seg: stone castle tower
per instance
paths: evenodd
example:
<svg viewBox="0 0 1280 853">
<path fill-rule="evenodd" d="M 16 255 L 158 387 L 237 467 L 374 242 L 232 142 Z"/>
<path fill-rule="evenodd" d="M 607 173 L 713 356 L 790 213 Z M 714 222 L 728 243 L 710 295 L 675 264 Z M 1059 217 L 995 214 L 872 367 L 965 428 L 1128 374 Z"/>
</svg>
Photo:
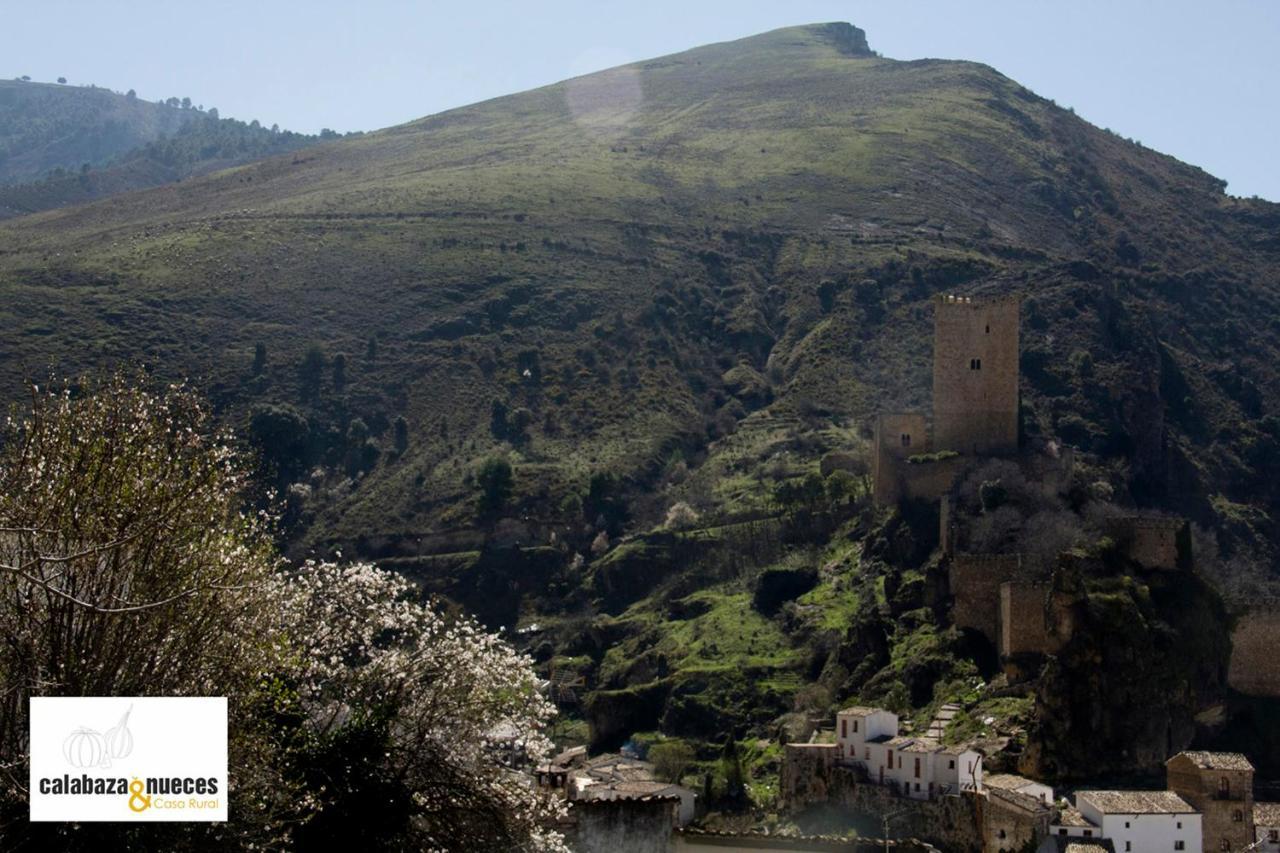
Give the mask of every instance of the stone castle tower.
<svg viewBox="0 0 1280 853">
<path fill-rule="evenodd" d="M 953 296 L 934 297 L 935 323 L 933 363 L 933 450 L 951 450 L 970 455 L 999 454 L 1016 451 L 1018 443 L 1019 406 L 1020 296 L 987 299 Z"/>
</svg>

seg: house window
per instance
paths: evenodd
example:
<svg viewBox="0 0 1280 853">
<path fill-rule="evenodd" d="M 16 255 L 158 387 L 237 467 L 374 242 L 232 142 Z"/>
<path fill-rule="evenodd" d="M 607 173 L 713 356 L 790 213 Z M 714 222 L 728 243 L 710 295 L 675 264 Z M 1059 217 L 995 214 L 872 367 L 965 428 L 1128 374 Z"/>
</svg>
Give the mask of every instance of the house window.
<svg viewBox="0 0 1280 853">
<path fill-rule="evenodd" d="M 1230 785 L 1228 777 L 1221 777 L 1219 781 L 1219 793 L 1223 796 L 1229 796 L 1230 792 Z"/>
<path fill-rule="evenodd" d="M 847 737 L 847 723 L 848 723 L 847 719 L 841 719 L 841 737 L 843 738 Z"/>
<path fill-rule="evenodd" d="M 1130 828 L 1130 822 L 1126 821 L 1124 825 L 1126 829 Z"/>
<path fill-rule="evenodd" d="M 988 323 L 985 328 L 985 332 L 986 334 L 990 334 L 990 326 Z"/>
<path fill-rule="evenodd" d="M 1231 846 L 1229 840 L 1225 839 L 1220 840 L 1219 851 L 1231 851 Z"/>
<path fill-rule="evenodd" d="M 858 721 L 856 718 L 853 722 L 853 730 L 855 733 L 858 732 Z"/>
<path fill-rule="evenodd" d="M 870 751 L 869 747 L 866 747 L 864 753 L 864 759 L 870 762 Z"/>
<path fill-rule="evenodd" d="M 952 759 L 948 761 L 948 769 L 950 769 L 954 770 L 955 768 L 955 761 L 956 760 Z"/>
<path fill-rule="evenodd" d="M 921 774 L 921 759 L 916 756 L 914 764 L 914 774 L 915 778 L 920 778 Z M 920 788 L 917 782 L 917 790 Z"/>
<path fill-rule="evenodd" d="M 1280 842 L 1280 830 L 1274 829 L 1268 830 L 1268 840 L 1271 842 Z"/>
<path fill-rule="evenodd" d="M 915 791 L 918 792 L 921 790 L 919 781 L 918 783 L 917 781 L 915 784 Z"/>
<path fill-rule="evenodd" d="M 1001 839 L 1005 839 L 1007 835 L 1006 831 L 1004 829 L 1000 829 L 1002 830 L 999 830 L 998 837 Z"/>
<path fill-rule="evenodd" d="M 1185 850 L 1185 842 L 1181 840 L 1176 840 L 1174 843 L 1174 850 Z"/>
<path fill-rule="evenodd" d="M 1240 810 L 1235 810 L 1233 814 L 1233 822 L 1243 822 L 1243 812 Z"/>
<path fill-rule="evenodd" d="M 1125 851 L 1132 851 L 1132 842 L 1130 841 L 1126 841 L 1125 844 Z"/>
<path fill-rule="evenodd" d="M 1067 836 L 1068 834 L 1068 830 L 1064 828 L 1060 828 L 1058 831 L 1059 836 Z"/>
<path fill-rule="evenodd" d="M 897 762 L 897 768 L 900 769 L 902 768 L 902 759 L 900 755 L 899 756 Z"/>
<path fill-rule="evenodd" d="M 1092 830 L 1086 829 L 1084 830 L 1083 831 L 1083 836 L 1086 837 L 1092 837 Z"/>
<path fill-rule="evenodd" d="M 974 358 L 970 360 L 970 370 L 981 370 L 981 358 Z"/>
<path fill-rule="evenodd" d="M 911 438 L 910 434 L 902 433 L 900 437 L 901 439 L 901 445 L 904 447 L 909 447 L 911 443 Z"/>
</svg>

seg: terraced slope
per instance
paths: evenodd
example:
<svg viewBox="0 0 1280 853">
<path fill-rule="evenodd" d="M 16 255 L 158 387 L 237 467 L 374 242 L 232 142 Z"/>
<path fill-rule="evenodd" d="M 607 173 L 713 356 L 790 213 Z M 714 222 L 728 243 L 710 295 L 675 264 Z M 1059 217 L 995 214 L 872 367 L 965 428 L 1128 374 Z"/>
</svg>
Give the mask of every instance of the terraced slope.
<svg viewBox="0 0 1280 853">
<path fill-rule="evenodd" d="M 497 448 L 515 459 L 515 494 L 505 514 L 555 518 L 603 471 L 619 477 L 633 530 L 649 527 L 681 495 L 709 513 L 748 506 L 758 457 L 739 464 L 737 490 L 698 481 L 697 471 L 733 443 L 724 438 L 753 411 L 797 420 L 799 440 L 839 424 L 851 445 L 874 410 L 927 404 L 931 294 L 942 291 L 1024 291 L 1024 421 L 1028 438 L 1055 436 L 1079 445 L 1121 496 L 1190 513 L 1246 554 L 1267 555 L 1276 539 L 1276 482 L 1264 473 L 1280 458 L 1280 423 L 1275 419 L 1280 208 L 1230 198 L 1212 175 L 1093 127 L 986 66 L 957 61 L 895 61 L 872 54 L 861 31 L 844 23 L 784 29 L 601 72 L 173 185 L 0 224 L 0 389 L 14 397 L 24 376 L 141 358 L 166 377 L 193 376 L 237 425 L 273 406 L 258 432 L 283 485 L 295 488 L 296 541 L 388 558 L 444 549 L 487 528 L 474 510 L 476 462 Z M 685 486 L 667 476 L 679 464 L 693 473 Z"/>
</svg>

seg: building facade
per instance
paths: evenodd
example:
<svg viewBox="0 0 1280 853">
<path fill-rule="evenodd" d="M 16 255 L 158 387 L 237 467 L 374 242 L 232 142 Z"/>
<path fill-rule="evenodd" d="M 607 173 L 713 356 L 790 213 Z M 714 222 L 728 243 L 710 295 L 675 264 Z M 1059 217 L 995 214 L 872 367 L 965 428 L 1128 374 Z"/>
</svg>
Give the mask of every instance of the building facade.
<svg viewBox="0 0 1280 853">
<path fill-rule="evenodd" d="M 1190 751 L 1177 754 L 1166 762 L 1167 786 L 1203 814 L 1203 849 L 1207 851 L 1238 851 L 1255 842 L 1253 790 L 1254 767 L 1244 755 L 1236 753 Z"/>
<path fill-rule="evenodd" d="M 933 364 L 933 395 L 934 423 L 932 445 L 935 450 L 951 450 L 970 455 L 1004 454 L 1016 451 L 1018 444 L 1020 313 L 1020 296 L 992 299 L 940 295 L 934 299 L 935 321 Z"/>
<path fill-rule="evenodd" d="M 1172 791 L 1079 791 L 1075 798 L 1075 808 L 1064 810 L 1058 821 L 1049 827 L 1052 836 L 1095 840 L 1108 839 L 1118 853 L 1163 853 L 1170 850 L 1179 853 L 1200 853 L 1202 849 L 1202 827 L 1201 816 L 1194 807 Z"/>
</svg>

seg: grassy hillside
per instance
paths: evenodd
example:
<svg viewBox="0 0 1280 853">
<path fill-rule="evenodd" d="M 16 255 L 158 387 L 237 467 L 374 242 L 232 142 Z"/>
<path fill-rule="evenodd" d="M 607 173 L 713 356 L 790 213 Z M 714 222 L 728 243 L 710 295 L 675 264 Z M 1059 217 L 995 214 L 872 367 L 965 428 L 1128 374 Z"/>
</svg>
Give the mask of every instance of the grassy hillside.
<svg viewBox="0 0 1280 853">
<path fill-rule="evenodd" d="M 154 103 L 100 88 L 45 84 L 19 80 L 0 82 L 0 219 L 84 202 L 118 193 L 153 186 L 299 148 L 314 142 L 317 138 L 219 117 L 216 112 L 163 103 Z"/>
<path fill-rule="evenodd" d="M 1 382 L 15 394 L 20 378 L 51 366 L 68 371 L 114 359 L 144 358 L 163 374 L 196 376 L 238 422 L 264 401 L 297 406 L 306 434 L 277 461 L 310 488 L 308 541 L 359 544 L 376 554 L 416 553 L 431 533 L 472 525 L 470 469 L 501 442 L 491 429 L 494 400 L 526 420 L 511 450 L 526 511 L 549 513 L 600 470 L 647 494 L 677 453 L 696 468 L 713 441 L 757 408 L 857 427 L 879 407 L 926 404 L 930 294 L 943 290 L 1026 292 L 1026 429 L 1078 443 L 1114 467 L 1116 486 L 1147 501 L 1173 505 L 1260 547 L 1274 538 L 1274 485 L 1259 473 L 1276 452 L 1276 424 L 1264 401 L 1275 397 L 1276 206 L 1227 198 L 1218 179 L 1093 127 L 983 65 L 948 61 L 901 62 L 875 57 L 847 24 L 791 28 L 626 66 L 203 178 L 11 223 L 0 229 L 0 284 L 7 294 Z M 658 519 L 665 498 L 635 507 L 639 526 Z M 709 511 L 722 505 L 721 485 L 694 496 Z M 407 447 L 394 448 L 394 420 L 405 417 Z M 333 383 L 331 359 L 344 355 L 343 381 Z M 314 377 L 303 381 L 300 366 L 311 347 Z M 251 368 L 257 343 L 267 351 L 260 373 Z"/>
<path fill-rule="evenodd" d="M 1204 574 L 1234 596 L 1274 587 L 1280 450 L 1280 239 L 1280 206 L 1228 197 L 1213 176 L 1092 126 L 984 65 L 951 61 L 898 62 L 871 54 L 857 28 L 831 24 L 792 28 L 642 62 L 166 186 L 0 223 L 0 390 L 15 397 L 24 378 L 140 359 L 163 378 L 191 377 L 264 455 L 264 474 L 281 490 L 290 549 L 373 557 L 524 637 L 550 670 L 580 678 L 578 714 L 601 745 L 653 731 L 704 740 L 858 694 L 893 705 L 923 724 L 939 701 L 964 701 L 973 728 L 992 711 L 1024 742 L 1031 697 L 980 693 L 976 653 L 944 620 L 927 531 L 849 504 L 875 411 L 929 406 L 931 295 L 1023 292 L 1023 430 L 1027 444 L 1056 439 L 1079 447 L 1077 510 L 1091 501 L 1177 510 L 1197 522 Z M 851 487 L 819 472 L 850 467 Z M 1169 709 L 1180 726 L 1198 706 Z"/>
</svg>

